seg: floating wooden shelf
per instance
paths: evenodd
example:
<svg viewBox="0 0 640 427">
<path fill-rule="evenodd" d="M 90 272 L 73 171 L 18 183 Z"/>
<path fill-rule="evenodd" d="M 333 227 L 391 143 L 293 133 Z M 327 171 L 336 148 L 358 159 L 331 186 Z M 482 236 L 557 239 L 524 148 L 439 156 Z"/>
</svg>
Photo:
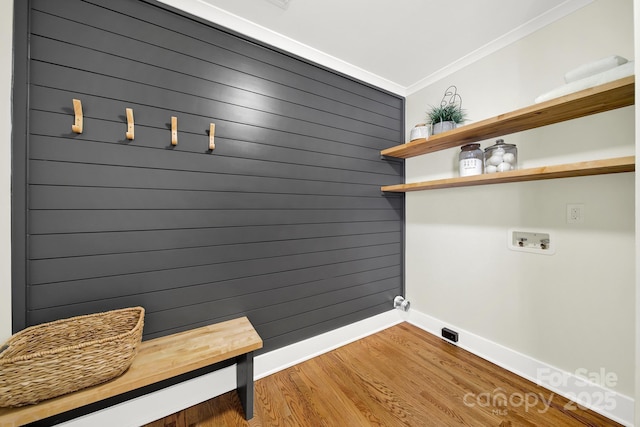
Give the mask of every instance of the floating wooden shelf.
<svg viewBox="0 0 640 427">
<path fill-rule="evenodd" d="M 428 139 L 419 139 L 405 144 L 392 147 L 381 151 L 381 155 L 400 158 L 408 158 L 494 137 L 501 136 L 594 114 L 627 106 L 634 105 L 635 76 L 630 76 L 618 80 L 507 113 L 433 136 Z"/>
<path fill-rule="evenodd" d="M 635 171 L 635 156 L 581 162 L 551 166 L 547 166 L 489 174 L 485 174 L 473 176 L 442 179 L 415 183 L 391 185 L 380 187 L 383 192 L 404 192 L 445 188 L 504 183 L 584 176 Z"/>
</svg>

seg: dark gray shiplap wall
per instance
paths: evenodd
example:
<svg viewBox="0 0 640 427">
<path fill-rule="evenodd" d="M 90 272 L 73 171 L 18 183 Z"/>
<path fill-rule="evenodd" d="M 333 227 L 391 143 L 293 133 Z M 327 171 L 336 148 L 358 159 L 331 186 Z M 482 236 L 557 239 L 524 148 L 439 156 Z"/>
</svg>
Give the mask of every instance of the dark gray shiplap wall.
<svg viewBox="0 0 640 427">
<path fill-rule="evenodd" d="M 30 33 L 27 135 L 15 131 L 14 144 L 26 145 L 25 160 L 15 159 L 14 169 L 26 175 L 24 214 L 26 230 L 14 229 L 15 247 L 25 246 L 24 260 L 13 261 L 19 271 L 14 273 L 14 323 L 17 328 L 69 316 L 134 305 L 146 307 L 145 338 L 151 338 L 247 314 L 263 338 L 267 351 L 390 309 L 394 295 L 402 294 L 403 196 L 381 195 L 380 185 L 403 182 L 403 163 L 380 159 L 379 150 L 403 142 L 403 99 L 147 2 L 133 0 L 31 1 L 30 24 L 18 22 L 18 35 Z M 84 133 L 71 133 L 73 97 L 83 101 Z M 125 140 L 127 107 L 135 109 L 135 141 Z M 178 116 L 178 146 L 170 145 L 170 116 Z M 208 152 L 208 123 L 216 123 L 216 150 Z M 27 97 L 18 86 L 16 96 Z"/>
</svg>

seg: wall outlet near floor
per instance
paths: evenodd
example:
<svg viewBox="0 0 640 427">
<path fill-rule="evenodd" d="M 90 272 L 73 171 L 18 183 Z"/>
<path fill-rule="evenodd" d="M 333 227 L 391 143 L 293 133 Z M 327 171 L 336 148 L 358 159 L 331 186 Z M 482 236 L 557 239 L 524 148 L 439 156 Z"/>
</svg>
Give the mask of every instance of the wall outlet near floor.
<svg viewBox="0 0 640 427">
<path fill-rule="evenodd" d="M 454 342 L 458 342 L 458 333 L 450 329 L 446 328 L 442 328 L 441 332 L 442 336 L 443 337 L 450 341 Z"/>
<path fill-rule="evenodd" d="M 584 223 L 584 204 L 567 204 L 567 208 L 566 213 L 567 223 Z"/>
</svg>

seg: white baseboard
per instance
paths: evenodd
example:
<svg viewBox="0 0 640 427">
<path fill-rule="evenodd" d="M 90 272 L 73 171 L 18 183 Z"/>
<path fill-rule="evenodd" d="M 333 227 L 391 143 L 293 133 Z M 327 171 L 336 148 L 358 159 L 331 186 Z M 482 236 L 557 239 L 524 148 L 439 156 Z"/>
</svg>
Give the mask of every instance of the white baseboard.
<svg viewBox="0 0 640 427">
<path fill-rule="evenodd" d="M 78 427 L 90 426 L 95 427 L 128 426 L 137 427 L 172 414 L 235 389 L 237 385 L 235 364 L 216 371 L 113 406 L 69 421 L 60 425 Z M 334 349 L 402 322 L 398 310 L 391 310 L 381 314 L 255 357 L 254 362 L 254 378 L 259 379 Z"/>
<path fill-rule="evenodd" d="M 428 332 L 440 337 L 442 328 L 446 327 L 456 330 L 459 334 L 459 340 L 456 345 L 474 354 L 522 377 L 534 382 L 556 394 L 563 396 L 577 403 L 581 406 L 588 408 L 626 426 L 633 426 L 634 414 L 634 399 L 597 384 L 587 382 L 575 374 L 567 372 L 474 334 L 413 309 L 406 313 L 400 313 L 404 320 Z M 493 389 L 485 392 L 492 393 Z"/>
<path fill-rule="evenodd" d="M 440 320 L 411 309 L 408 313 L 393 310 L 255 357 L 254 362 L 254 379 L 262 378 L 402 322 L 406 321 L 439 337 L 442 326 L 452 328 L 460 333 L 458 346 L 520 376 L 537 383 L 554 393 L 564 396 L 609 418 L 626 426 L 633 426 L 634 399 L 598 385 L 587 384 L 577 376 L 554 367 Z M 123 426 L 140 426 L 235 389 L 237 385 L 234 365 L 87 415 L 68 422 L 62 425 L 77 427 L 90 425 L 98 427 Z M 590 397 L 590 401 L 581 400 L 579 396 Z"/>
<path fill-rule="evenodd" d="M 282 348 L 255 357 L 254 378 L 259 379 L 337 348 L 382 330 L 403 322 L 397 309 L 386 312 L 363 320 Z"/>
</svg>

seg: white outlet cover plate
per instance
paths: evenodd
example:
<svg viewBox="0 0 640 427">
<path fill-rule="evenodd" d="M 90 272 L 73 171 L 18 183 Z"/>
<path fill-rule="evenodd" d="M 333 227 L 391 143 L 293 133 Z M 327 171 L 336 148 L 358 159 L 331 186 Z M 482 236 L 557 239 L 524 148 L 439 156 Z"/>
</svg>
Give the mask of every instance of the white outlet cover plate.
<svg viewBox="0 0 640 427">
<path fill-rule="evenodd" d="M 507 246 L 510 250 L 545 255 L 554 255 L 555 253 L 556 242 L 553 234 L 547 230 L 538 230 L 523 228 L 510 228 L 507 232 Z M 525 246 L 521 247 L 514 243 L 518 240 L 513 237 L 522 234 L 527 234 L 531 241 L 541 238 L 549 238 L 548 249 L 541 249 L 538 247 Z"/>
<path fill-rule="evenodd" d="M 584 223 L 584 219 L 585 209 L 584 204 L 580 203 L 575 203 L 571 204 L 567 204 L 567 223 Z M 577 217 L 574 217 L 573 213 L 574 209 L 577 213 Z"/>
</svg>

